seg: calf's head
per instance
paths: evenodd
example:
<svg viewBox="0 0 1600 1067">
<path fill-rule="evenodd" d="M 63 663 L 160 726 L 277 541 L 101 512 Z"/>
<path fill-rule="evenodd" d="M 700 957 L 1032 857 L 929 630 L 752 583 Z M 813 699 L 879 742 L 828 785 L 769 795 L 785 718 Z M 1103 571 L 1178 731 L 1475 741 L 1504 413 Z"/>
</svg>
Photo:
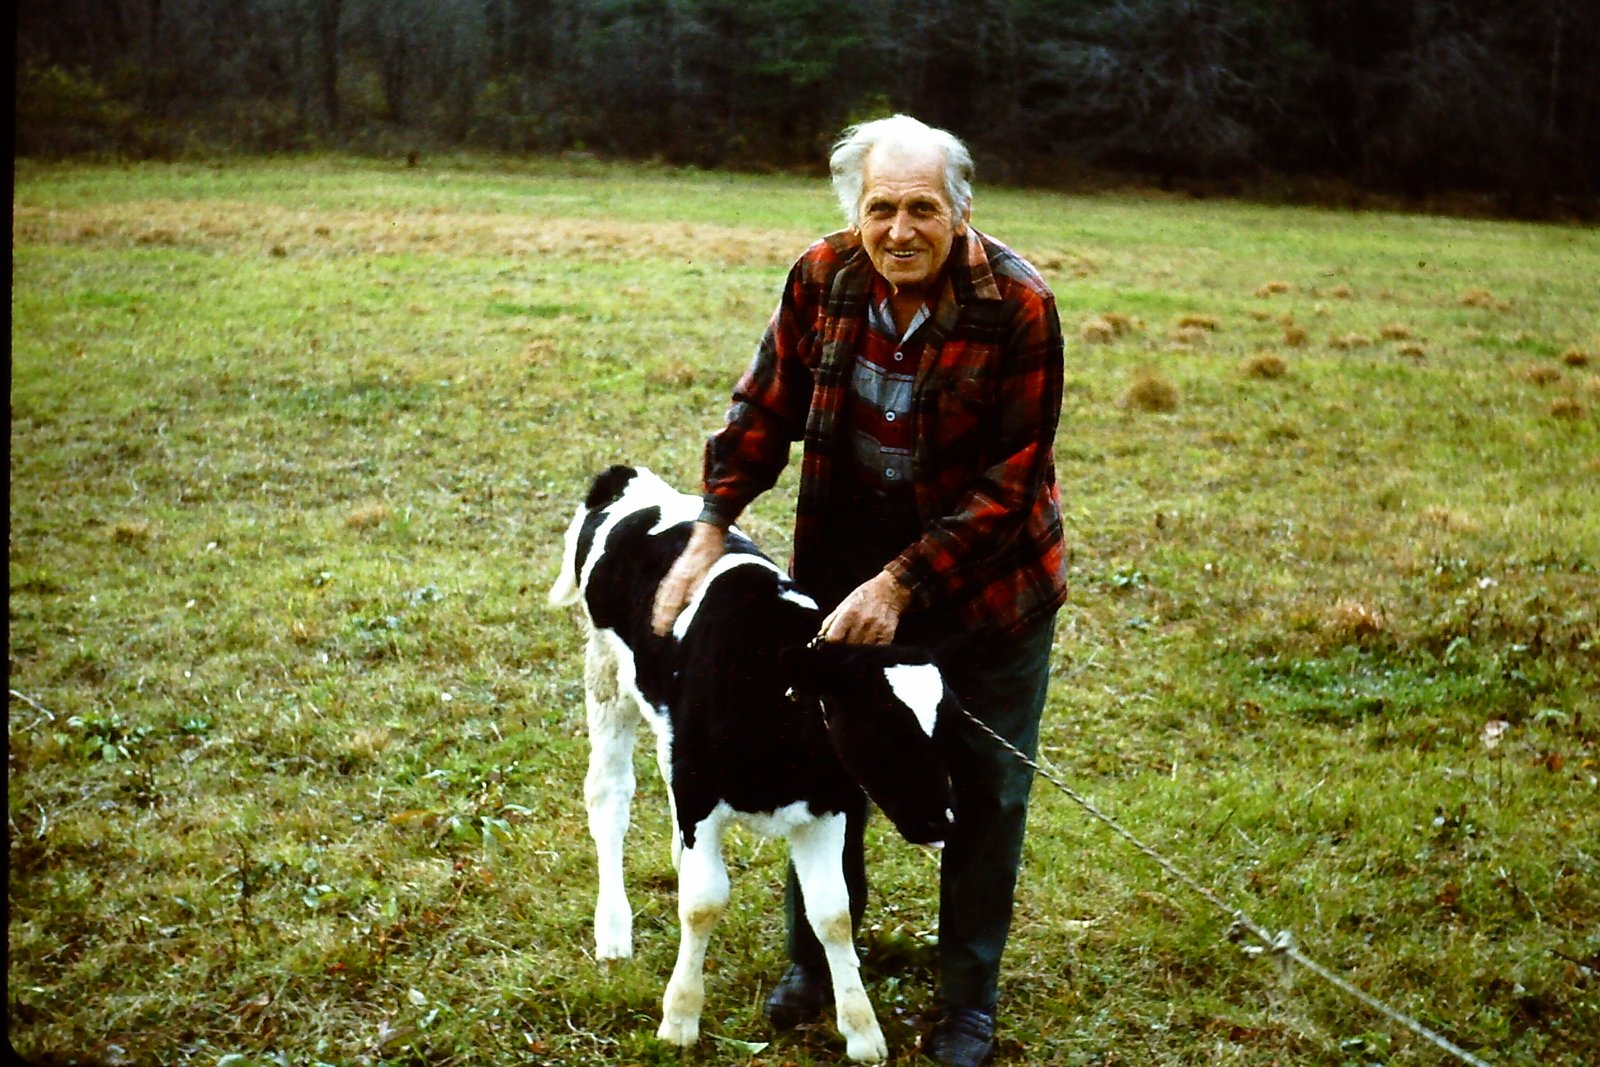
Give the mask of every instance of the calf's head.
<svg viewBox="0 0 1600 1067">
<path fill-rule="evenodd" d="M 908 647 L 825 644 L 785 649 L 780 656 L 782 678 L 794 693 L 820 701 L 830 742 L 842 765 L 908 841 L 919 844 L 942 845 L 952 824 L 951 795 L 941 744 L 940 718 L 960 712 L 956 697 L 950 692 L 937 665 L 925 651 Z"/>
</svg>

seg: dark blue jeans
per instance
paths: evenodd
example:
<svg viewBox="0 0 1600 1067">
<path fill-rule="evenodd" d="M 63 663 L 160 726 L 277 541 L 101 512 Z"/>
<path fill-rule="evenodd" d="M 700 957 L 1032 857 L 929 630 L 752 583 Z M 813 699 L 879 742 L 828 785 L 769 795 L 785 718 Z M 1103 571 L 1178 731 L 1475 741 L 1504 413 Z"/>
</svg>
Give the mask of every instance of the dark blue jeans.
<svg viewBox="0 0 1600 1067">
<path fill-rule="evenodd" d="M 947 756 L 956 806 L 956 823 L 941 857 L 939 920 L 940 1000 L 946 1005 L 994 1010 L 998 997 L 1000 963 L 1010 929 L 1033 771 L 964 718 L 953 735 Z M 1016 636 L 980 635 L 940 656 L 948 683 L 969 710 L 1031 757 L 1036 754 L 1054 635 L 1054 617 L 1036 622 Z M 791 866 L 787 894 L 790 959 L 818 973 L 826 973 L 825 956 L 806 922 L 798 884 Z M 866 815 L 865 805 L 848 819 L 844 864 L 851 895 L 852 916 L 858 930 L 868 893 L 862 839 Z M 914 643 L 919 637 L 915 620 L 909 620 L 896 639 Z"/>
</svg>

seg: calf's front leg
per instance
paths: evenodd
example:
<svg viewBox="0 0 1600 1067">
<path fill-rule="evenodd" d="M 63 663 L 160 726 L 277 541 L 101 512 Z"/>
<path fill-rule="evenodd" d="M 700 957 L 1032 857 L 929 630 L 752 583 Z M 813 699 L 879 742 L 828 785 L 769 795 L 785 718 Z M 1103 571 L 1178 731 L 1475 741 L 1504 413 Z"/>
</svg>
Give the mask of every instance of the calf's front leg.
<svg viewBox="0 0 1600 1067">
<path fill-rule="evenodd" d="M 859 961 L 854 948 L 849 896 L 843 868 L 846 816 L 840 813 L 815 819 L 798 827 L 789 834 L 790 854 L 802 891 L 807 916 L 826 954 L 835 997 L 836 1021 L 850 1059 L 860 1062 L 881 1062 L 887 1058 L 887 1045 L 859 974 Z"/>
</svg>

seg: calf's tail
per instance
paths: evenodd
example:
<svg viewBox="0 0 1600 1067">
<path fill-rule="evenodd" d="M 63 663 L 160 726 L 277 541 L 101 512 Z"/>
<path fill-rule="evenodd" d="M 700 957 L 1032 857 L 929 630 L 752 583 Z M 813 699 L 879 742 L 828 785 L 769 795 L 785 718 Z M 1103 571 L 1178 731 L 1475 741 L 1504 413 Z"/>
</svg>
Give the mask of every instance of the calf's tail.
<svg viewBox="0 0 1600 1067">
<path fill-rule="evenodd" d="M 561 569 L 555 582 L 548 593 L 548 603 L 553 607 L 567 607 L 577 602 L 580 594 L 576 564 L 577 533 L 582 517 L 581 512 L 566 533 Z"/>
</svg>

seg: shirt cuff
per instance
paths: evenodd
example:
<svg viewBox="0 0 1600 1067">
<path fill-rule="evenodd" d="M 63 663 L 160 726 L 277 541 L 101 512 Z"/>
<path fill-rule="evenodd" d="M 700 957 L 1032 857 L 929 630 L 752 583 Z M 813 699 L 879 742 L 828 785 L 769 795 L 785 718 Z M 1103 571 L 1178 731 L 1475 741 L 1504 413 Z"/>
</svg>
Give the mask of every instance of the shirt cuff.
<svg viewBox="0 0 1600 1067">
<path fill-rule="evenodd" d="M 737 518 L 737 509 L 730 506 L 728 502 L 720 498 L 709 495 L 703 498 L 702 510 L 697 520 L 726 529 L 732 526 Z"/>
<path fill-rule="evenodd" d="M 910 593 L 910 606 L 925 607 L 928 601 L 928 591 L 924 584 L 918 580 L 914 571 L 907 566 L 901 558 L 897 557 L 886 564 L 883 569 Z"/>
</svg>

